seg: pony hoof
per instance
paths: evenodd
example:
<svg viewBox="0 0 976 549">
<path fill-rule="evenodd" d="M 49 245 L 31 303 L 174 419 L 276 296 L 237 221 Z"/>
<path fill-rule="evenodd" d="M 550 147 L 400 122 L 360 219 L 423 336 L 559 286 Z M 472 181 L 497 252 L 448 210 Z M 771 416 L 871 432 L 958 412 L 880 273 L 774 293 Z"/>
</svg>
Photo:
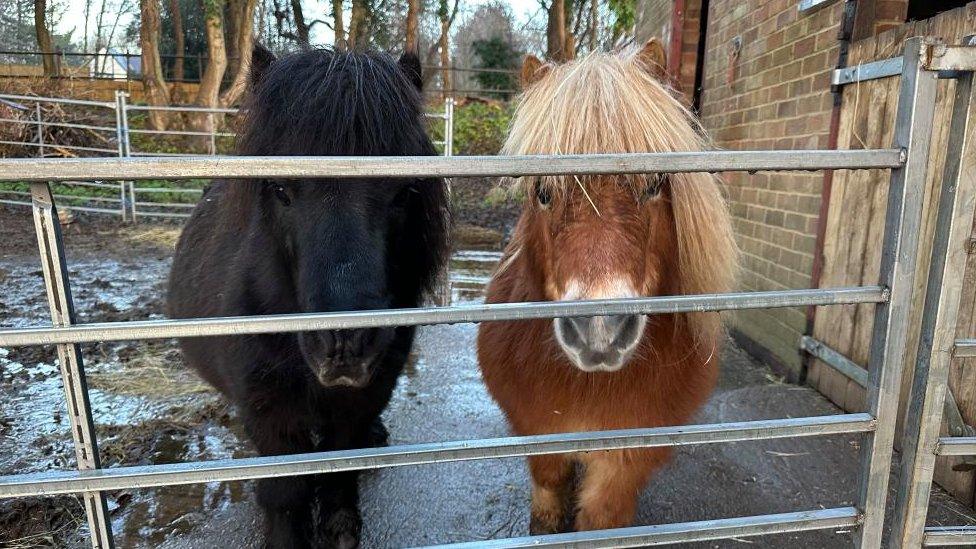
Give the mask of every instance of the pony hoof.
<svg viewBox="0 0 976 549">
<path fill-rule="evenodd" d="M 530 535 L 543 535 L 560 533 L 559 520 L 554 519 L 554 517 L 540 517 L 533 515 L 530 517 L 529 530 Z"/>
<path fill-rule="evenodd" d="M 356 511 L 349 509 L 340 509 L 325 519 L 325 523 L 323 527 L 324 546 L 333 549 L 356 549 L 361 545 L 359 540 L 361 528 L 361 520 Z"/>
</svg>

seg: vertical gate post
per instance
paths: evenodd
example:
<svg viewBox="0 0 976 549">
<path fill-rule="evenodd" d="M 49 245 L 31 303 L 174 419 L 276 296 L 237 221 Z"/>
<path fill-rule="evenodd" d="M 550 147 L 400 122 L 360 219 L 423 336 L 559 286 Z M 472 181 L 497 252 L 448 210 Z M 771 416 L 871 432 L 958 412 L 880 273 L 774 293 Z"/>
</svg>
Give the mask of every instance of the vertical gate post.
<svg viewBox="0 0 976 549">
<path fill-rule="evenodd" d="M 115 93 L 115 104 L 114 108 L 115 114 L 115 125 L 118 153 L 118 157 L 123 158 L 127 155 L 125 142 L 126 138 L 123 132 L 123 126 L 122 119 L 125 115 L 123 105 L 124 99 L 122 91 L 118 90 Z M 119 187 L 120 212 L 123 222 L 127 221 L 128 209 L 126 205 L 126 183 L 123 181 L 118 181 Z"/>
<path fill-rule="evenodd" d="M 121 146 L 120 157 L 127 158 L 131 156 L 131 146 L 128 120 L 127 93 L 122 91 L 116 91 L 117 107 L 119 113 L 119 130 L 121 138 L 120 141 Z M 123 195 L 128 184 L 129 194 L 129 199 L 131 211 L 131 220 L 136 223 L 137 219 L 134 186 L 134 182 L 121 181 Z"/>
<path fill-rule="evenodd" d="M 52 317 L 52 323 L 56 328 L 74 324 L 75 316 L 64 253 L 61 231 L 52 193 L 48 183 L 30 183 L 33 213 L 47 295 Z M 101 468 L 86 380 L 80 347 L 76 344 L 58 344 L 57 351 L 76 456 L 78 469 L 89 470 Z M 109 515 L 104 494 L 99 492 L 86 492 L 81 495 L 85 505 L 93 548 L 109 549 L 114 546 Z"/>
<path fill-rule="evenodd" d="M 37 126 L 37 137 L 39 149 L 39 157 L 43 158 L 45 153 L 44 148 L 43 128 L 42 119 L 42 112 L 40 104 L 40 101 L 35 102 L 35 107 Z"/>
<path fill-rule="evenodd" d="M 932 253 L 932 261 L 929 269 L 915 372 L 904 429 L 898 490 L 895 504 L 893 525 L 888 542 L 890 548 L 912 548 L 921 547 L 931 488 L 953 348 L 962 287 L 967 261 L 967 245 L 976 206 L 976 157 L 963 155 L 976 139 L 974 104 L 973 72 L 964 72 L 957 80 Z M 976 40 L 969 36 L 964 45 L 976 45 Z"/>
<path fill-rule="evenodd" d="M 449 97 L 445 103 L 446 118 L 445 123 L 445 136 L 444 155 L 449 157 L 453 155 L 454 116 L 454 111 L 455 101 L 453 97 Z"/>
<path fill-rule="evenodd" d="M 876 306 L 870 352 L 868 388 L 868 411 L 877 421 L 875 432 L 866 434 L 862 449 L 858 507 L 863 514 L 863 522 L 855 537 L 855 544 L 862 549 L 878 549 L 881 544 L 901 380 L 902 364 L 907 344 L 922 207 L 935 106 L 937 74 L 925 68 L 931 40 L 915 37 L 906 40 L 897 111 L 893 146 L 904 151 L 905 161 L 901 168 L 892 169 L 889 186 L 879 283 L 890 291 L 889 300 Z"/>
</svg>

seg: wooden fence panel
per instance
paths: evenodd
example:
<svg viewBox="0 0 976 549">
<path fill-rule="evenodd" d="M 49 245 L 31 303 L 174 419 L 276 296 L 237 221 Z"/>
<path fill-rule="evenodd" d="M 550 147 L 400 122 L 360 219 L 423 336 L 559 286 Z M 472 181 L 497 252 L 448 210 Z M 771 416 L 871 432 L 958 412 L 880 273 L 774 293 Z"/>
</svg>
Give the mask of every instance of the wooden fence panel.
<svg viewBox="0 0 976 549">
<path fill-rule="evenodd" d="M 821 287 L 876 283 L 880 261 L 881 236 L 887 196 L 888 173 L 884 171 L 835 172 L 825 236 Z M 955 83 L 945 79 L 939 85 L 931 155 L 928 168 L 919 259 L 915 280 L 915 298 L 911 318 L 913 337 L 903 362 L 905 373 L 902 384 L 903 403 L 907 401 L 918 343 L 918 334 L 931 251 L 931 244 L 943 171 Z M 859 149 L 890 146 L 898 96 L 898 77 L 845 86 L 837 148 Z M 921 35 L 940 37 L 948 43 L 958 43 L 963 36 L 976 32 L 976 6 L 976 1 L 965 7 L 946 12 L 926 21 L 913 22 L 850 45 L 849 65 L 853 65 L 900 55 L 905 38 Z M 873 305 L 820 308 L 817 312 L 813 335 L 863 366 L 867 362 L 873 318 Z M 864 390 L 854 382 L 818 361 L 813 361 L 808 378 L 811 384 L 841 407 L 851 411 L 864 409 Z M 950 386 L 968 425 L 976 424 L 976 359 L 955 362 L 950 376 Z M 972 504 L 974 495 L 974 476 L 972 472 L 953 470 L 962 461 L 955 458 L 939 458 L 934 479 L 963 500 Z M 976 258 L 971 255 L 967 271 L 967 282 L 961 309 L 958 336 L 976 337 Z M 975 149 L 964 154 L 976 154 Z"/>
</svg>

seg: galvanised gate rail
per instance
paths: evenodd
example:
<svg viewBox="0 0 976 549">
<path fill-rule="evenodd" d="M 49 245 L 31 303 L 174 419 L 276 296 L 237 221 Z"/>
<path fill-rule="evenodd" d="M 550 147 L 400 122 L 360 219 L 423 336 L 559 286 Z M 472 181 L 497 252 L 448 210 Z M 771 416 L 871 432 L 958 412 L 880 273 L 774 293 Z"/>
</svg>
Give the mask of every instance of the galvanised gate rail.
<svg viewBox="0 0 976 549">
<path fill-rule="evenodd" d="M 937 73 L 931 68 L 933 43 L 915 37 L 906 43 L 894 140 L 891 149 L 839 151 L 761 151 L 507 157 L 288 158 L 0 160 L 0 178 L 31 181 L 33 208 L 52 317 L 52 326 L 0 330 L 0 346 L 57 344 L 78 458 L 78 469 L 0 477 L 0 498 L 77 493 L 83 494 L 95 547 L 111 547 L 112 537 L 103 493 L 115 489 L 237 480 L 526 455 L 699 444 L 863 432 L 862 463 L 856 506 L 786 512 L 778 514 L 478 542 L 491 547 L 547 546 L 630 547 L 822 529 L 851 528 L 860 547 L 880 548 L 901 376 L 901 357 L 905 352 L 922 205 L 935 102 Z M 573 302 L 500 304 L 399 310 L 82 324 L 76 326 L 56 210 L 48 182 L 72 178 L 122 180 L 209 177 L 236 178 L 420 177 L 437 176 L 517 176 L 547 174 L 614 174 L 659 172 L 860 169 L 891 169 L 880 278 L 877 286 Z M 869 372 L 867 409 L 861 413 L 727 423 L 430 443 L 329 452 L 132 467 L 100 468 L 79 345 L 85 342 L 243 334 L 616 314 L 646 314 L 842 304 L 877 303 Z"/>
</svg>

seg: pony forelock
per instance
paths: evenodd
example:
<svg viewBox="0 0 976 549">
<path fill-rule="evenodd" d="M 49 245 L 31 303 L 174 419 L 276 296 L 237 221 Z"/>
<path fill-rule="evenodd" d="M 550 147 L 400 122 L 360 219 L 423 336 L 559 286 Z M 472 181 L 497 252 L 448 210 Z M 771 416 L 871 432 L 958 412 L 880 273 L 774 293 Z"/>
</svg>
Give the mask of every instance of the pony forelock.
<svg viewBox="0 0 976 549">
<path fill-rule="evenodd" d="M 507 155 L 672 152 L 702 151 L 711 148 L 697 120 L 632 52 L 617 54 L 594 52 L 577 60 L 553 68 L 520 96 L 502 152 Z M 738 261 L 738 251 L 734 240 L 729 212 L 717 177 L 708 173 L 677 173 L 669 175 L 672 209 L 678 246 L 679 285 L 682 294 L 725 293 L 733 287 Z M 603 181 L 614 181 L 618 184 L 641 185 L 647 178 L 628 176 L 617 178 L 599 177 L 548 176 L 512 180 L 517 192 L 528 192 L 531 185 L 541 184 L 560 195 L 579 185 L 591 185 Z M 701 341 L 713 339 L 722 331 L 719 315 L 714 313 L 693 313 L 685 316 L 690 328 Z"/>
</svg>

